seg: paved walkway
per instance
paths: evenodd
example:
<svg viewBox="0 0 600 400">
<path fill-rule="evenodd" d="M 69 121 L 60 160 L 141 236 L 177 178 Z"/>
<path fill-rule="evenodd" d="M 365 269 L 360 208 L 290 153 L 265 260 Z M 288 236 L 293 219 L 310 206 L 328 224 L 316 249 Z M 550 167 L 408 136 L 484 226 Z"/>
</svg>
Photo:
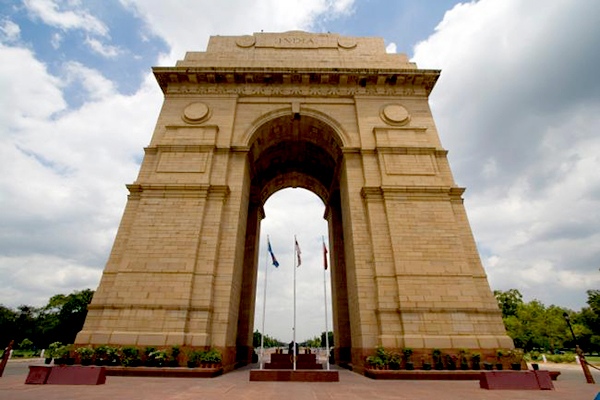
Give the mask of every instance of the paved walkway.
<svg viewBox="0 0 600 400">
<path fill-rule="evenodd" d="M 600 391 L 600 385 L 586 384 L 579 366 L 548 366 L 547 369 L 560 369 L 562 374 L 555 383 L 555 391 L 534 391 L 530 390 L 516 391 L 501 390 L 491 391 L 480 389 L 478 381 L 376 381 L 346 370 L 340 370 L 340 383 L 313 383 L 249 382 L 248 368 L 237 370 L 216 378 L 208 379 L 178 378 L 107 377 L 106 384 L 95 386 L 63 385 L 25 385 L 29 362 L 9 362 L 5 375 L 0 379 L 0 400 L 69 400 L 73 399 L 98 400 L 140 399 L 149 400 L 226 399 L 256 399 L 265 400 L 278 399 L 293 400 L 318 399 L 338 400 L 404 399 L 485 400 L 492 399 L 531 400 L 544 399 L 593 400 Z M 600 371 L 593 371 L 594 378 L 600 383 Z"/>
</svg>

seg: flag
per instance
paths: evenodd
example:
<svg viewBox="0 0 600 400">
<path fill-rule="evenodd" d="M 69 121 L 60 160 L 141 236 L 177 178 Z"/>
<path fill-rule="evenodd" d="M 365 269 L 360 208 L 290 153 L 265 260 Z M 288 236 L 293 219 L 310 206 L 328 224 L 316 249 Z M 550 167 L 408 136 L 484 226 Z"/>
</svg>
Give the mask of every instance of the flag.
<svg viewBox="0 0 600 400">
<path fill-rule="evenodd" d="M 301 253 L 299 245 L 296 239 L 295 240 L 295 248 L 297 256 L 297 266 L 298 268 L 301 264 Z"/>
<path fill-rule="evenodd" d="M 268 252 L 270 253 L 272 260 L 272 265 L 273 265 L 278 268 L 279 264 L 272 250 L 271 243 L 270 245 L 270 241 L 268 238 Z"/>
<path fill-rule="evenodd" d="M 323 243 L 323 255 L 324 269 L 327 270 L 328 266 L 327 255 L 328 251 L 326 247 L 324 240 Z"/>
</svg>

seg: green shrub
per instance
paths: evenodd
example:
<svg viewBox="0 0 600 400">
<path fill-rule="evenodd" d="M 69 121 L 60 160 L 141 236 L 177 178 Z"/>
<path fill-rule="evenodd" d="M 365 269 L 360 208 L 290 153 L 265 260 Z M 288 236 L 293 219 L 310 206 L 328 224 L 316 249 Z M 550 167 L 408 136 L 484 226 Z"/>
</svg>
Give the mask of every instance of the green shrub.
<svg viewBox="0 0 600 400">
<path fill-rule="evenodd" d="M 45 352 L 45 358 L 54 358 L 58 357 L 57 354 L 57 349 L 63 346 L 63 344 L 62 343 L 57 341 L 58 342 L 54 342 L 49 345 Z"/>
<path fill-rule="evenodd" d="M 201 359 L 201 363 L 208 363 L 217 364 L 222 362 L 222 359 L 221 354 L 218 350 L 214 349 L 209 349 L 211 350 L 202 353 Z"/>
<path fill-rule="evenodd" d="M 557 363 L 574 363 L 575 361 L 575 355 L 572 353 L 565 353 L 567 354 L 546 355 L 546 357 L 547 361 Z"/>
<path fill-rule="evenodd" d="M 18 349 L 23 350 L 31 350 L 33 347 L 33 342 L 30 340 L 26 338 L 19 343 L 18 348 Z"/>
<path fill-rule="evenodd" d="M 125 346 L 120 349 L 121 355 L 122 360 L 121 361 L 123 366 L 130 367 L 134 367 L 139 366 L 141 361 L 138 347 L 129 346 Z"/>
</svg>

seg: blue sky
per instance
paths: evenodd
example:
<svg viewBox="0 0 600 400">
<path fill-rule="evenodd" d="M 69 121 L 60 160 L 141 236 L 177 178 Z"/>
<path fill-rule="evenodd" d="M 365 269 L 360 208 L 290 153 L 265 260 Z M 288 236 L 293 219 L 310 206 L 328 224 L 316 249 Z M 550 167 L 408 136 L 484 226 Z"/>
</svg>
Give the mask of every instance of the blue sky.
<svg viewBox="0 0 600 400">
<path fill-rule="evenodd" d="M 42 305 L 53 295 L 97 286 L 127 199 L 126 184 L 134 181 L 160 109 L 162 95 L 151 73 L 151 66 L 172 65 L 188 51 L 204 51 L 210 35 L 235 35 L 263 31 L 302 30 L 384 38 L 388 51 L 406 52 L 420 67 L 443 70 L 429 101 L 458 186 L 466 186 L 465 205 L 492 289 L 518 288 L 527 299 L 578 309 L 585 305 L 585 289 L 599 289 L 600 245 L 600 83 L 595 72 L 600 62 L 600 5 L 597 1 L 485 0 L 474 2 L 445 1 L 321 0 L 192 1 L 136 0 L 0 0 L 0 164 L 0 303 L 7 306 Z M 321 203 L 313 194 L 290 190 L 277 193 L 266 204 L 267 218 L 263 221 L 262 235 L 270 234 L 279 261 L 292 259 L 291 235 L 299 234 L 307 267 L 299 278 L 301 293 L 316 293 L 299 302 L 307 321 L 299 337 L 306 338 L 318 334 L 322 328 L 322 277 L 321 265 L 320 239 L 326 232 Z M 269 306 L 273 321 L 289 313 L 291 279 L 282 267 L 269 276 Z M 288 340 L 289 326 L 267 322 L 267 332 Z M 257 306 L 262 306 L 260 285 Z"/>
</svg>

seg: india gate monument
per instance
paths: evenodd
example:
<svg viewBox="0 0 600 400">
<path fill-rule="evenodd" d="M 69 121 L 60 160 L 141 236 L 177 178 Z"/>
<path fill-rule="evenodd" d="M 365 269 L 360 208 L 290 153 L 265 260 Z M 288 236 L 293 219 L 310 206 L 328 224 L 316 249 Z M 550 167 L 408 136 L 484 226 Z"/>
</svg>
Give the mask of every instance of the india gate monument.
<svg viewBox="0 0 600 400">
<path fill-rule="evenodd" d="M 83 328 L 76 337 L 76 344 L 214 348 L 221 350 L 225 372 L 251 362 L 260 229 L 265 201 L 281 188 L 298 187 L 313 191 L 324 202 L 330 253 L 335 361 L 363 373 L 365 360 L 380 345 L 388 349 L 412 348 L 416 357 L 437 348 L 447 351 L 466 348 L 490 356 L 499 348 L 512 348 L 479 256 L 463 204 L 464 189 L 456 186 L 427 101 L 441 71 L 420 69 L 403 54 L 386 54 L 383 39 L 290 31 L 239 36 L 212 36 L 205 52 L 189 52 L 173 67 L 156 67 L 152 70 L 164 95 L 164 102 L 136 180 L 127 186 L 129 195 L 115 241 Z"/>
</svg>

